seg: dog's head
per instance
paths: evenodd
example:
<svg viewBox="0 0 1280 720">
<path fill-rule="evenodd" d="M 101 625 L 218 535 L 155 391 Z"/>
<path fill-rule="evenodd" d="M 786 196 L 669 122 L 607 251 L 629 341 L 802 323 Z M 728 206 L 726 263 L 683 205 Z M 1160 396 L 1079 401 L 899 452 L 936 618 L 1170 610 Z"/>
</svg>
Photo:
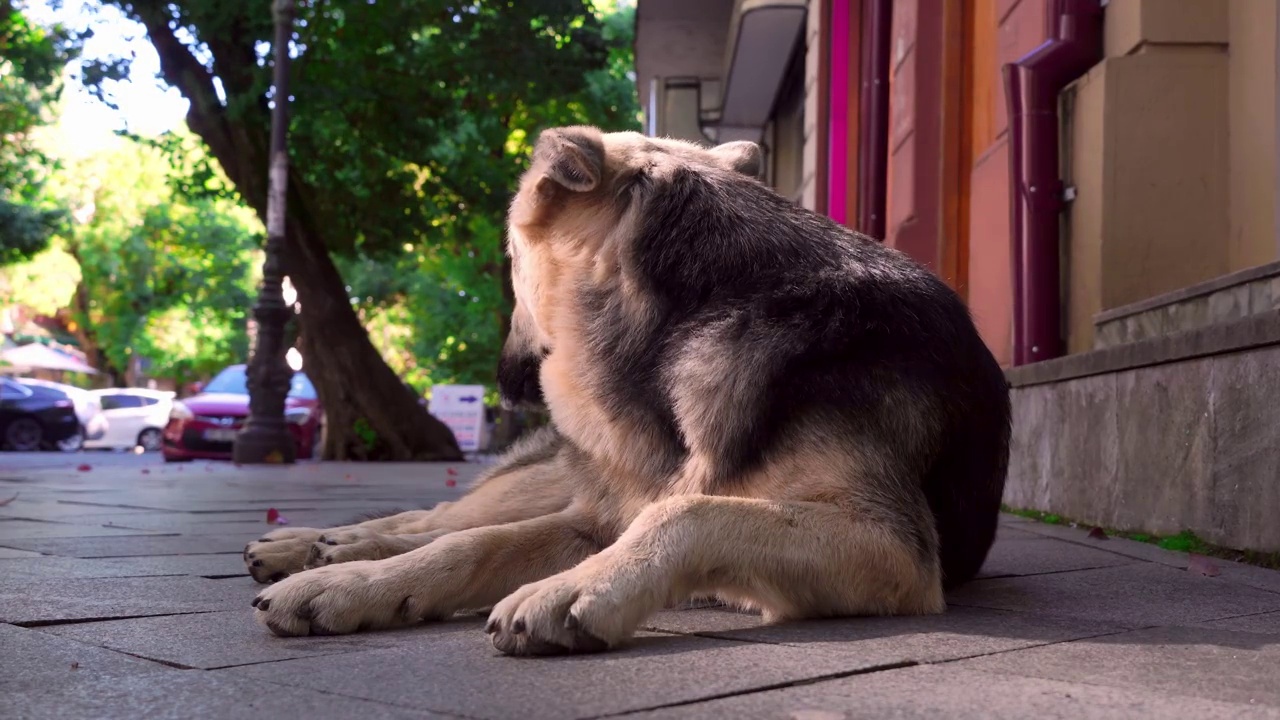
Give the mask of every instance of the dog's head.
<svg viewBox="0 0 1280 720">
<path fill-rule="evenodd" d="M 516 298 L 511 331 L 503 350 L 499 376 L 500 390 L 509 404 L 542 402 L 537 379 L 541 360 L 556 347 L 558 321 L 573 316 L 573 291 L 619 280 L 629 240 L 634 237 L 647 202 L 661 194 L 665 184 L 678 170 L 705 173 L 741 173 L 755 178 L 761 170 L 761 149 L 751 142 L 733 142 L 710 148 L 676 140 L 646 137 L 634 132 L 604 133 L 593 127 L 576 126 L 545 130 L 537 140 L 530 169 L 525 174 L 509 211 L 507 248 L 512 261 L 512 279 Z"/>
</svg>

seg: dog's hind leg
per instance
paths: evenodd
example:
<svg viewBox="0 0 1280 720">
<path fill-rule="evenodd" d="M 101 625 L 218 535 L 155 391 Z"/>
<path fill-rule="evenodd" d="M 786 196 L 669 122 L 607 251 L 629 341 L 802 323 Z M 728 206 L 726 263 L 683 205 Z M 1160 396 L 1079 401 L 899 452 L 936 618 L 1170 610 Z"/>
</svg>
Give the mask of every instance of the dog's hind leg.
<svg viewBox="0 0 1280 720">
<path fill-rule="evenodd" d="M 614 544 L 574 568 L 523 587 L 499 603 L 491 613 L 489 626 L 495 647 L 508 654 L 534 654 L 557 650 L 613 647 L 629 638 L 647 617 L 671 602 L 699 592 L 711 592 L 761 609 L 767 620 L 838 616 L 939 613 L 945 608 L 932 526 L 913 528 L 909 523 L 886 520 L 883 514 L 818 503 L 788 502 L 687 494 L 666 499 L 647 507 Z"/>
<path fill-rule="evenodd" d="M 351 562 L 316 569 L 292 576 L 262 591 L 254 601 L 259 621 L 278 635 L 339 634 L 365 629 L 396 627 L 449 616 L 458 611 L 488 608 L 521 585 L 574 566 L 603 544 L 590 516 L 570 508 L 562 512 L 513 523 L 453 532 L 421 548 L 385 560 Z"/>
<path fill-rule="evenodd" d="M 540 446 L 520 448 L 484 475 L 470 492 L 457 501 L 440 503 L 431 509 L 407 512 L 332 529 L 286 528 L 273 531 L 247 545 L 243 554 L 251 575 L 260 583 L 274 582 L 304 569 L 357 560 L 383 559 L 418 548 L 450 532 L 491 525 L 499 525 L 551 514 L 565 509 L 572 500 L 573 483 L 581 469 L 568 469 L 559 454 L 559 440 L 552 432 Z"/>
</svg>

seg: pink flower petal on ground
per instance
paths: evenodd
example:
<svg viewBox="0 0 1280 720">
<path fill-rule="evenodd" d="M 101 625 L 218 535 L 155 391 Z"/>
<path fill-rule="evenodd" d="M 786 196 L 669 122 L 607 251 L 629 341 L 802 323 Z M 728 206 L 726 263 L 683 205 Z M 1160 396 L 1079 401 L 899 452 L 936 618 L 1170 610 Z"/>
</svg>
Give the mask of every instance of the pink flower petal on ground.
<svg viewBox="0 0 1280 720">
<path fill-rule="evenodd" d="M 445 484 L 447 487 L 451 487 L 451 488 L 456 486 L 456 480 L 455 480 L 451 478 L 446 480 Z"/>
<path fill-rule="evenodd" d="M 268 508 L 267 515 L 266 519 L 267 523 L 272 524 L 276 523 L 280 516 L 280 514 L 278 510 L 274 508 Z"/>
<path fill-rule="evenodd" d="M 1203 575 L 1209 577 L 1215 577 L 1221 574 L 1220 568 L 1211 560 L 1205 556 L 1194 554 L 1189 554 L 1189 561 L 1187 571 Z"/>
<path fill-rule="evenodd" d="M 81 464 L 77 466 L 77 470 L 81 472 L 87 472 L 91 470 L 92 466 L 88 464 Z"/>
</svg>

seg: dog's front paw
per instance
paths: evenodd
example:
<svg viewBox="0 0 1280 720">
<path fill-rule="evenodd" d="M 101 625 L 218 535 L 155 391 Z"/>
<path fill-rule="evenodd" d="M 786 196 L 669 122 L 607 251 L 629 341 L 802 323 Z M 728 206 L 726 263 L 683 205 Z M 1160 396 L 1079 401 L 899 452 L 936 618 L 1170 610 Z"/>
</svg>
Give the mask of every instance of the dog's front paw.
<svg viewBox="0 0 1280 720">
<path fill-rule="evenodd" d="M 251 576 L 259 583 L 274 583 L 304 569 L 313 545 L 322 534 L 321 530 L 310 528 L 299 527 L 277 529 L 265 534 L 259 539 L 247 544 L 242 555 Z"/>
<path fill-rule="evenodd" d="M 360 630 L 399 627 L 419 622 L 427 615 L 418 598 L 379 571 L 375 562 L 355 562 L 336 566 L 319 568 L 287 578 L 262 591 L 253 601 L 258 621 L 278 636 L 332 635 L 353 633 Z"/>
<path fill-rule="evenodd" d="M 645 616 L 651 611 L 645 597 L 631 596 L 616 585 L 596 578 L 592 573 L 576 568 L 544 580 L 525 585 L 496 605 L 490 615 L 486 629 L 495 648 L 508 655 L 542 655 L 581 652 L 598 652 L 615 647 L 629 639 Z"/>
<path fill-rule="evenodd" d="M 419 546 L 396 536 L 383 534 L 364 528 L 352 528 L 326 531 L 313 542 L 308 551 L 308 556 L 303 567 L 309 569 L 359 560 L 380 560 L 404 553 Z"/>
</svg>

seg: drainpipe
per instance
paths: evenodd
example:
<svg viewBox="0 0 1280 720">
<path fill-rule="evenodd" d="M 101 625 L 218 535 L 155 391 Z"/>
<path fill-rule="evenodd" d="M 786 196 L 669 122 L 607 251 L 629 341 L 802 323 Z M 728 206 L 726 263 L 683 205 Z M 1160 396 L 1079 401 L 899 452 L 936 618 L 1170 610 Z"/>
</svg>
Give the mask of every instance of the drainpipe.
<svg viewBox="0 0 1280 720">
<path fill-rule="evenodd" d="M 890 58 L 893 0 L 862 0 L 860 83 L 859 109 L 861 117 L 858 142 L 858 183 L 857 230 L 877 240 L 884 240 L 886 231 L 887 177 L 889 142 Z"/>
<path fill-rule="evenodd" d="M 1044 0 L 1050 4 L 1046 22 L 1047 40 L 1022 58 L 1003 67 L 1010 129 L 1010 166 L 1013 191 L 1011 202 L 1011 234 L 1013 265 L 1014 365 L 1019 365 L 1051 359 L 1062 354 L 1059 242 L 1059 216 L 1065 205 L 1059 171 L 1058 96 L 1063 89 L 1101 60 L 1103 11 L 1101 0 Z"/>
</svg>

